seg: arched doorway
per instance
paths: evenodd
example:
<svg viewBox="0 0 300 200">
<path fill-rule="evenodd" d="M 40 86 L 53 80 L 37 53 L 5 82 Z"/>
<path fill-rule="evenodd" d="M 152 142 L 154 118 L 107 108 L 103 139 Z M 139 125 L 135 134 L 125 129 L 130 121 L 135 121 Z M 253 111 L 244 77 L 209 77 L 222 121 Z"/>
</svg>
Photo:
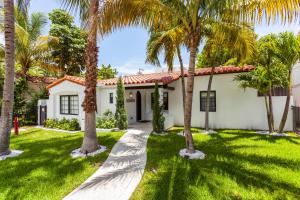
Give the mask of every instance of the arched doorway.
<svg viewBox="0 0 300 200">
<path fill-rule="evenodd" d="M 142 120 L 141 113 L 141 94 L 138 90 L 136 96 L 136 119 L 137 121 L 141 121 Z"/>
</svg>

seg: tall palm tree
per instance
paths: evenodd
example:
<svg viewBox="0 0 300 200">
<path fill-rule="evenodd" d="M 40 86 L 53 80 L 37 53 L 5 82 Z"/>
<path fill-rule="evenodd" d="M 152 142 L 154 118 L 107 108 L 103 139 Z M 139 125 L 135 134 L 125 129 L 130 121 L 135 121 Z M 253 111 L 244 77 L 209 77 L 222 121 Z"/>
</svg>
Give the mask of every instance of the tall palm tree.
<svg viewBox="0 0 300 200">
<path fill-rule="evenodd" d="M 21 68 L 19 73 L 20 73 L 22 77 L 27 78 L 29 69 L 35 68 L 48 68 L 51 64 L 48 62 L 49 58 L 48 54 L 50 51 L 52 45 L 56 45 L 59 43 L 58 38 L 50 36 L 42 36 L 41 33 L 43 28 L 47 22 L 47 18 L 43 14 L 38 12 L 33 14 L 28 18 L 24 13 L 19 11 L 20 10 L 15 9 L 15 46 L 16 62 Z M 0 52 L 4 52 L 4 48 L 0 47 Z M 0 57 L 5 54 L 0 53 Z"/>
<path fill-rule="evenodd" d="M 14 77 L 15 55 L 15 45 L 14 36 L 15 32 L 14 17 L 14 1 L 10 0 L 4 0 L 4 24 L 5 46 L 5 76 L 3 92 L 3 97 L 1 114 L 0 131 L 0 155 L 6 155 L 10 153 L 9 145 L 10 143 L 10 138 L 12 119 L 13 104 L 14 96 Z"/>
<path fill-rule="evenodd" d="M 238 24 L 240 20 L 259 21 L 263 18 L 270 20 L 275 20 L 280 17 L 283 21 L 292 21 L 294 17 L 299 15 L 300 0 L 271 0 L 259 1 L 229 0 L 219 1 L 221 0 L 171 0 L 111 0 L 106 3 L 101 13 L 100 31 L 105 32 L 111 32 L 118 28 L 137 25 L 150 28 L 159 28 L 163 26 L 169 26 L 169 24 L 174 24 L 184 32 L 183 40 L 189 50 L 189 66 L 187 75 L 185 107 L 184 114 L 184 131 L 186 136 L 187 152 L 194 153 L 193 139 L 191 133 L 192 102 L 193 98 L 194 80 L 196 58 L 199 45 L 203 38 L 201 30 L 205 24 L 216 23 L 228 20 Z"/>
<path fill-rule="evenodd" d="M 97 42 L 98 24 L 99 4 L 99 0 L 92 0 L 88 1 L 84 0 L 61 0 L 65 5 L 69 6 L 74 9 L 79 9 L 81 18 L 82 18 L 83 22 L 87 24 L 88 34 L 88 41 L 86 49 L 86 65 L 85 88 L 85 96 L 84 101 L 82 105 L 84 109 L 85 113 L 85 133 L 83 141 L 81 148 L 81 152 L 86 153 L 92 152 L 99 149 L 99 145 L 96 133 L 96 115 L 95 113 L 97 108 L 96 95 L 97 75 L 98 53 Z"/>
<path fill-rule="evenodd" d="M 253 51 L 254 53 L 255 36 L 254 32 L 252 28 L 246 24 L 240 24 L 242 25 L 236 24 L 218 23 L 213 25 L 211 33 L 206 36 L 206 43 L 204 48 L 207 55 L 206 55 L 211 61 L 210 65 L 211 67 L 211 71 L 208 82 L 206 100 L 205 117 L 205 121 L 204 128 L 205 126 L 205 131 L 209 131 L 209 115 L 210 99 L 212 83 L 215 70 L 215 68 L 221 64 L 221 61 L 216 60 L 221 52 L 221 48 L 224 47 L 228 49 L 230 53 L 240 61 L 242 61 L 252 55 Z"/>
</svg>

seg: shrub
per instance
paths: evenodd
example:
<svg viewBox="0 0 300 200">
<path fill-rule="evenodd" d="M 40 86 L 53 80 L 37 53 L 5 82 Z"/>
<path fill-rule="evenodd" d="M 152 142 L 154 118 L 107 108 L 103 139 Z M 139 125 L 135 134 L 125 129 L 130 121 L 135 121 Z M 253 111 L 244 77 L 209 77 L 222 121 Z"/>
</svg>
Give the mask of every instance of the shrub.
<svg viewBox="0 0 300 200">
<path fill-rule="evenodd" d="M 153 113 L 153 118 L 152 123 L 153 127 L 153 131 L 157 133 L 162 133 L 164 128 L 164 123 L 165 119 L 163 115 L 163 107 L 164 106 L 160 105 L 160 99 L 159 101 L 160 96 L 159 95 L 159 91 L 157 82 L 156 81 L 154 95 Z"/>
<path fill-rule="evenodd" d="M 97 120 L 96 124 L 97 128 L 102 128 L 106 129 L 115 128 L 116 126 L 116 120 L 114 118 L 113 113 L 109 110 L 108 110 L 104 112 L 102 117 L 97 118 Z"/>
<path fill-rule="evenodd" d="M 73 119 L 69 120 L 65 118 L 64 118 L 60 120 L 56 119 L 47 119 L 45 122 L 44 126 L 50 128 L 57 128 L 59 129 L 73 131 L 80 130 L 80 126 L 78 121 L 77 119 Z"/>
<path fill-rule="evenodd" d="M 118 80 L 117 85 L 117 92 L 116 107 L 116 111 L 115 115 L 116 123 L 117 127 L 121 130 L 127 129 L 128 127 L 128 122 L 127 113 L 125 107 L 125 96 L 124 87 L 121 76 Z"/>
</svg>

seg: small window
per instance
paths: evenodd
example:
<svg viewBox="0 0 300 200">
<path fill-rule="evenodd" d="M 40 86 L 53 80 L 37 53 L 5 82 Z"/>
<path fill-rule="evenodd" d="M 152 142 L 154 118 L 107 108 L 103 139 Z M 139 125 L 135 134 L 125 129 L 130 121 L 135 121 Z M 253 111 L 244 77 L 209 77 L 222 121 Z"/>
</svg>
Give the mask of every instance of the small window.
<svg viewBox="0 0 300 200">
<path fill-rule="evenodd" d="M 164 92 L 163 95 L 163 109 L 167 111 L 168 109 L 168 92 Z M 154 93 L 151 93 L 151 109 L 153 109 L 154 101 Z"/>
<path fill-rule="evenodd" d="M 113 93 L 109 93 L 109 103 L 112 104 L 113 104 Z"/>
<path fill-rule="evenodd" d="M 164 92 L 163 95 L 163 106 L 164 110 L 166 110 L 167 112 L 168 108 L 168 92 Z"/>
<path fill-rule="evenodd" d="M 154 99 L 154 93 L 151 93 L 151 108 L 153 111 Z"/>
<path fill-rule="evenodd" d="M 60 96 L 60 114 L 78 115 L 79 113 L 79 100 L 78 95 L 62 95 L 64 96 Z"/>
<path fill-rule="evenodd" d="M 210 92 L 209 107 L 209 112 L 216 112 L 216 91 L 212 91 Z M 200 111 L 205 112 L 206 110 L 206 105 L 207 91 L 201 91 L 200 94 Z"/>
</svg>

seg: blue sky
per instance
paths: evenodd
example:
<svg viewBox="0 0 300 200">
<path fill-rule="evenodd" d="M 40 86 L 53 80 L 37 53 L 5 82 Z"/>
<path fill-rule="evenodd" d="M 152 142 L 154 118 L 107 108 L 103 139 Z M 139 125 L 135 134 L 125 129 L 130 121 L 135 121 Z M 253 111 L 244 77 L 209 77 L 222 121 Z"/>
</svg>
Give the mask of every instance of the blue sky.
<svg viewBox="0 0 300 200">
<path fill-rule="evenodd" d="M 122 74 L 129 74 L 136 73 L 140 67 L 141 68 L 144 69 L 144 72 L 151 72 L 155 71 L 155 67 L 151 65 L 145 63 L 145 59 L 146 43 L 148 38 L 148 34 L 145 30 L 138 28 L 127 28 L 118 31 L 106 37 L 99 41 L 99 67 L 103 64 L 110 64 L 114 67 Z M 255 27 L 255 32 L 261 36 L 271 33 L 276 33 L 288 30 L 297 33 L 299 30 L 299 24 L 295 24 L 289 25 L 284 26 L 279 24 L 268 26 L 264 24 Z M 35 12 L 37 11 L 47 13 L 56 8 L 60 8 L 60 0 L 31 0 L 30 12 Z M 184 63 L 187 64 L 188 62 L 188 55 L 186 51 L 183 51 L 183 55 Z M 49 23 L 45 29 L 44 35 L 48 33 L 49 27 Z M 175 66 L 178 66 L 178 62 L 175 60 Z M 77 17 L 75 17 L 78 24 L 80 23 Z"/>
</svg>

